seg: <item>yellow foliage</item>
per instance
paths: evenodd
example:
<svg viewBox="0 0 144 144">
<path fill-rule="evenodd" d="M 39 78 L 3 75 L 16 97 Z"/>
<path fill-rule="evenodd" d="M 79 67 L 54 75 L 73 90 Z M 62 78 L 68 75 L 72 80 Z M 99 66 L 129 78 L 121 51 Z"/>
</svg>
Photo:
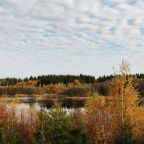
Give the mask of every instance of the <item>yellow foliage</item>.
<svg viewBox="0 0 144 144">
<path fill-rule="evenodd" d="M 115 132 L 117 128 L 115 124 L 114 119 L 112 119 L 111 114 L 110 116 L 109 110 L 106 103 L 105 98 L 98 96 L 94 96 L 96 97 L 89 98 L 86 104 L 85 110 L 83 118 L 83 122 L 85 127 L 88 134 L 91 139 L 92 143 L 97 144 L 112 144 L 113 139 Z"/>
<path fill-rule="evenodd" d="M 137 107 L 136 102 L 138 98 L 138 94 L 134 87 L 134 81 L 135 79 L 129 75 L 129 71 L 130 71 L 128 63 L 122 60 L 122 64 L 120 66 L 120 71 L 110 83 L 108 89 L 109 90 L 108 95 L 105 99 L 101 98 L 97 96 L 89 99 L 86 104 L 86 108 L 84 118 L 84 122 L 86 130 L 94 144 L 110 144 L 114 143 L 113 139 L 114 140 L 116 136 L 119 132 L 119 127 L 120 123 L 124 123 L 123 122 L 128 120 L 131 124 L 135 124 L 135 128 L 134 129 L 135 135 L 140 136 L 140 137 L 144 136 L 144 125 L 142 129 L 141 124 L 144 124 L 143 119 L 144 121 L 144 116 L 140 117 L 140 112 L 142 116 L 143 115 L 144 115 L 144 110 L 139 107 Z"/>
</svg>

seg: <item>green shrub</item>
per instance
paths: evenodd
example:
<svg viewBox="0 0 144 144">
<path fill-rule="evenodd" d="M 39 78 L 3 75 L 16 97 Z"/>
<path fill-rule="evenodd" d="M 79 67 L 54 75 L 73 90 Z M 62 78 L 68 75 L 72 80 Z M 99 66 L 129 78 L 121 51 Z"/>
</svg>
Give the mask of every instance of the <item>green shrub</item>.
<svg viewBox="0 0 144 144">
<path fill-rule="evenodd" d="M 24 144 L 23 140 L 22 139 L 21 133 L 20 132 L 16 126 L 17 125 L 14 125 L 10 122 L 5 122 L 7 123 L 3 123 L 3 124 L 0 128 L 0 144 Z"/>
<path fill-rule="evenodd" d="M 74 124 L 71 119 L 70 116 L 67 115 L 65 110 L 62 109 L 59 103 L 55 102 L 53 107 L 52 107 L 50 111 L 45 111 L 47 110 L 41 109 L 38 113 L 38 117 L 37 126 L 36 130 L 35 137 L 36 144 L 88 144 L 88 140 L 86 135 L 82 129 L 82 128 Z"/>
<path fill-rule="evenodd" d="M 120 131 L 118 136 L 116 137 L 115 144 L 138 144 L 136 139 L 133 133 L 133 127 L 130 123 L 126 121 L 127 122 L 123 122 L 120 126 Z"/>
</svg>

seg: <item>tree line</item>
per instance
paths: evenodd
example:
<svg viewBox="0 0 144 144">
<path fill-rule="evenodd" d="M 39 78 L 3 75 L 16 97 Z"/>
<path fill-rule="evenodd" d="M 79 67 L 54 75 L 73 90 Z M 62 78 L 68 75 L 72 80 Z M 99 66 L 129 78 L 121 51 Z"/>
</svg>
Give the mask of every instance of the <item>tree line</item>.
<svg viewBox="0 0 144 144">
<path fill-rule="evenodd" d="M 38 86 L 41 85 L 41 86 L 45 85 L 61 83 L 66 84 L 73 82 L 74 80 L 78 80 L 81 83 L 85 83 L 90 84 L 96 82 L 103 82 L 110 81 L 116 76 L 114 75 L 106 75 L 100 76 L 97 78 L 94 77 L 96 76 L 86 75 L 81 74 L 79 75 L 57 75 L 51 74 L 49 75 L 43 75 L 39 76 L 35 77 L 37 76 L 32 76 L 24 78 L 16 78 L 14 77 L 0 78 L 0 85 L 3 86 L 7 86 L 11 85 L 11 86 L 15 85 L 20 82 L 35 81 L 37 81 Z M 143 79 L 144 79 L 144 75 L 143 73 L 137 74 L 131 74 L 130 76 L 136 77 L 136 78 L 140 80 Z"/>
<path fill-rule="evenodd" d="M 78 80 L 80 83 L 94 83 L 95 81 L 95 77 L 93 76 L 88 75 L 84 75 L 80 74 L 81 75 L 48 75 L 38 76 L 37 81 L 38 79 L 38 85 L 43 85 L 41 86 L 51 84 L 61 83 L 66 84 L 73 82 L 74 80 Z"/>
<path fill-rule="evenodd" d="M 1 78 L 0 81 L 0 85 L 3 86 L 7 86 L 11 85 L 11 86 L 15 85 L 20 82 L 34 81 L 38 81 L 37 82 L 38 87 L 39 85 L 43 86 L 44 85 L 55 84 L 60 83 L 67 84 L 73 82 L 74 80 L 78 80 L 81 83 L 93 83 L 95 82 L 95 78 L 94 76 L 79 74 L 81 75 L 44 75 L 35 77 L 31 76 L 28 78 L 8 78 L 10 77 L 6 78 Z"/>
<path fill-rule="evenodd" d="M 96 79 L 97 82 L 103 82 L 112 80 L 112 79 L 117 76 L 119 75 L 114 75 L 110 74 L 112 75 L 105 75 L 101 76 Z M 129 74 L 128 76 L 136 77 L 138 79 L 144 79 L 144 74 L 142 73 L 139 73 L 135 74 Z"/>
</svg>

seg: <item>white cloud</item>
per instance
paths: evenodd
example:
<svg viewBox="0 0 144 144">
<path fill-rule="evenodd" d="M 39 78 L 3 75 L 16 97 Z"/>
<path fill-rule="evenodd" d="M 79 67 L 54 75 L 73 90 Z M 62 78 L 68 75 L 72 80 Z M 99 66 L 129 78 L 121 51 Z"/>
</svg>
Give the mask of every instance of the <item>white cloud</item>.
<svg viewBox="0 0 144 144">
<path fill-rule="evenodd" d="M 144 52 L 143 48 L 144 34 L 143 30 L 144 28 L 144 1 L 140 0 L 88 0 L 33 0 L 0 0 L 0 60 L 7 64 L 0 63 L 1 65 L 0 71 L 9 71 L 17 75 L 24 75 L 48 73 L 86 73 L 98 75 L 112 72 L 111 67 L 119 62 L 123 58 L 127 58 L 133 65 L 136 59 L 136 64 L 143 62 Z M 144 68 L 140 67 L 134 65 L 133 72 L 144 71 Z M 0 72 L 0 75 L 4 75 L 2 72 Z M 29 72 L 25 71 L 29 68 Z M 6 72 L 6 75 L 10 73 Z M 13 67 L 9 65 L 14 65 Z M 6 65 L 10 66 L 6 67 Z"/>
</svg>

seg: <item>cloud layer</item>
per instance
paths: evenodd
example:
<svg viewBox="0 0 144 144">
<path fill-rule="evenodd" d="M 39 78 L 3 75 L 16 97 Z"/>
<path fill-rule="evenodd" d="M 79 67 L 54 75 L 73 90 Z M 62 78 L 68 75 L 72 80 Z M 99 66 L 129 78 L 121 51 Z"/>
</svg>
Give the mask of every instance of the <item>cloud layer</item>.
<svg viewBox="0 0 144 144">
<path fill-rule="evenodd" d="M 60 74 L 67 74 L 65 73 L 76 74 L 83 73 L 88 74 L 92 74 L 97 76 L 112 73 L 112 66 L 119 64 L 122 58 L 128 59 L 132 67 L 132 72 L 144 72 L 143 60 L 144 60 L 144 0 L 88 0 L 90 1 L 84 0 L 0 0 L 0 59 L 1 63 L 0 72 L 0 76 L 23 76 L 45 74 L 51 73 Z"/>
</svg>

